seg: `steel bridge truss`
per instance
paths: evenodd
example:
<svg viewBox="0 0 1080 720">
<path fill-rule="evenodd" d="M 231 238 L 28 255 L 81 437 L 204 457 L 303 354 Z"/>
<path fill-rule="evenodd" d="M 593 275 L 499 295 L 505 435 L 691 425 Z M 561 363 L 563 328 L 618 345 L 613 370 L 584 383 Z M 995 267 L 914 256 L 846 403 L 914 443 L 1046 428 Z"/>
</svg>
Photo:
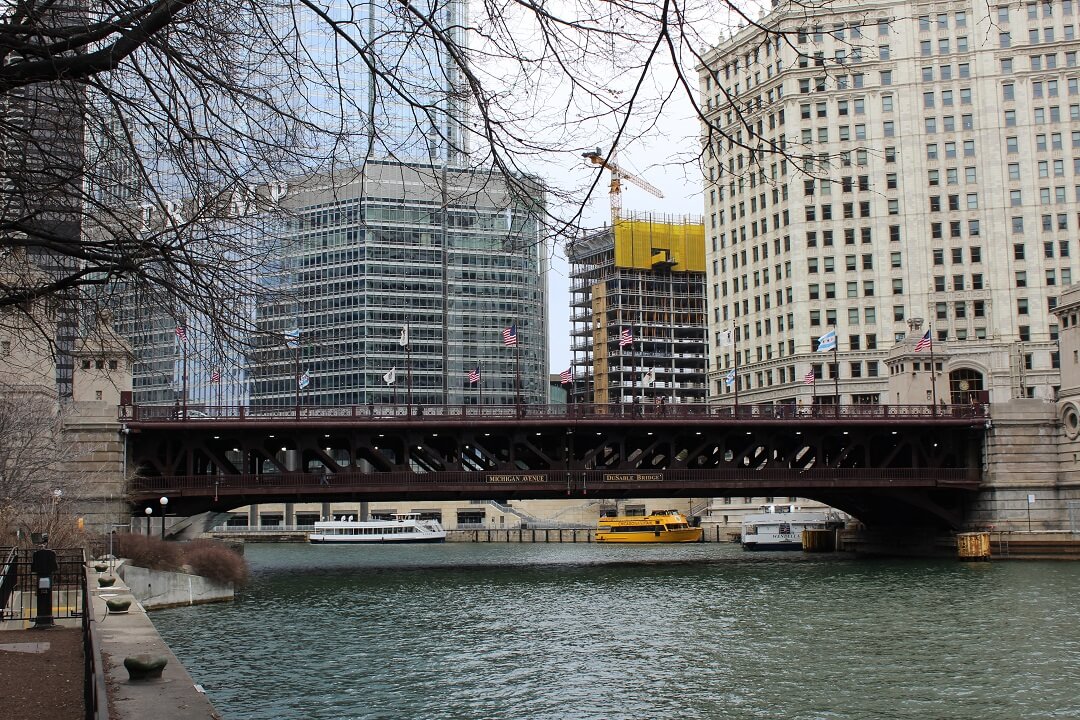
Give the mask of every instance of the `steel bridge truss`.
<svg viewBox="0 0 1080 720">
<path fill-rule="evenodd" d="M 982 422 L 885 421 L 876 423 L 814 420 L 758 422 L 643 418 L 512 420 L 463 422 L 453 418 L 426 418 L 391 424 L 363 420 L 299 424 L 222 421 L 139 424 L 135 427 L 130 458 L 137 471 L 130 494 L 135 505 L 152 505 L 164 493 L 175 511 L 224 510 L 255 502 L 430 499 L 508 499 L 581 497 L 796 496 L 817 498 L 860 517 L 899 523 L 920 515 L 955 527 L 968 495 L 980 484 Z"/>
</svg>

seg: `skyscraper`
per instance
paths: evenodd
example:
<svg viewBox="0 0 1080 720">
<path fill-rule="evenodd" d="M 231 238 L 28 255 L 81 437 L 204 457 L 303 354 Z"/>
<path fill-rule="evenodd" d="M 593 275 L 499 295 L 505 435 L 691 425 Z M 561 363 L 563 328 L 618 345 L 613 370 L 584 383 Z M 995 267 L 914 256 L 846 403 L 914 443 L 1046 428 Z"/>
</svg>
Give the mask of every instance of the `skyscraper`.
<svg viewBox="0 0 1080 720">
<path fill-rule="evenodd" d="M 712 134 L 705 149 L 711 396 L 725 403 L 737 387 L 741 402 L 897 402 L 890 384 L 900 375 L 932 378 L 925 397 L 955 402 L 979 391 L 995 398 L 1051 396 L 1057 383 L 1057 322 L 1052 315 L 1060 288 L 1073 282 L 1080 203 L 1080 133 L 1073 124 L 1080 116 L 1076 7 L 1071 2 L 992 6 L 952 1 L 932 8 L 908 2 L 844 3 L 831 3 L 813 16 L 796 3 L 781 3 L 757 25 L 742 28 L 709 52 L 699 70 L 702 106 L 724 135 Z M 936 362 L 909 347 L 930 327 Z M 831 330 L 838 335 L 837 353 L 816 353 L 817 339 Z M 737 369 L 734 388 L 726 385 L 724 376 Z M 811 371 L 820 380 L 817 386 L 803 382 Z"/>
<path fill-rule="evenodd" d="M 284 204 L 294 213 L 281 243 L 284 253 L 279 274 L 267 281 L 274 291 L 256 307 L 260 334 L 252 365 L 252 405 L 292 404 L 345 405 L 374 403 L 455 404 L 512 404 L 519 395 L 524 403 L 545 403 L 547 394 L 546 245 L 539 224 L 545 196 L 538 185 L 533 198 L 519 198 L 491 174 L 440 167 L 371 161 L 351 183 L 321 177 L 291 190 Z M 514 348 L 503 342 L 506 327 L 515 327 L 518 341 Z M 469 375 L 479 367 L 481 380 L 471 383 Z M 310 381 L 301 389 L 296 381 L 306 373 Z"/>
<path fill-rule="evenodd" d="M 251 307 L 257 328 L 251 353 L 221 357 L 216 347 L 189 347 L 185 374 L 181 348 L 169 334 L 177 320 L 160 316 L 162 309 L 147 310 L 142 321 L 127 313 L 131 333 L 154 329 L 148 345 L 132 338 L 132 345 L 161 360 L 136 364 L 136 402 L 170 401 L 176 392 L 193 402 L 214 404 L 218 396 L 261 405 L 302 401 L 320 404 L 405 402 L 408 396 L 418 403 L 505 402 L 544 402 L 547 359 L 545 243 L 539 223 L 545 192 L 528 178 L 509 182 L 496 172 L 467 169 L 467 110 L 458 89 L 458 58 L 449 57 L 440 36 L 446 35 L 464 49 L 465 2 L 454 0 L 403 9 L 391 3 L 331 3 L 327 11 L 338 32 L 328 32 L 326 22 L 302 7 L 284 21 L 294 24 L 304 63 L 296 71 L 296 95 L 281 99 L 318 132 L 298 134 L 301 154 L 326 161 L 315 176 L 301 175 L 280 185 L 287 195 L 278 227 L 264 227 L 264 239 L 281 246 L 276 269 L 257 271 L 262 291 Z M 518 328 L 522 343 L 512 351 L 499 344 L 499 332 L 510 324 Z M 466 369 L 481 367 L 482 381 L 469 384 Z M 284 333 L 298 331 L 297 348 L 288 347 Z M 191 343 L 206 343 L 208 333 L 195 331 Z M 398 335 L 407 325 L 410 343 L 398 345 Z M 237 369 L 211 381 L 217 367 Z M 192 328 L 210 325 L 198 317 L 189 317 Z M 393 370 L 394 383 L 382 379 Z"/>
</svg>

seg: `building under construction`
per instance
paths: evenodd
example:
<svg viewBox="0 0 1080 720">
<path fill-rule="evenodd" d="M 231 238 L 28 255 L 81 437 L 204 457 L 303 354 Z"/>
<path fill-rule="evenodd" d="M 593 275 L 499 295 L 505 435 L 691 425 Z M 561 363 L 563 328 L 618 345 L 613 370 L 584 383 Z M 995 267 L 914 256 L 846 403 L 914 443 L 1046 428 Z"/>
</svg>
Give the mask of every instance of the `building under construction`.
<svg viewBox="0 0 1080 720">
<path fill-rule="evenodd" d="M 567 253 L 571 265 L 572 401 L 620 404 L 700 403 L 705 401 L 707 365 L 704 226 L 700 219 L 679 219 L 650 215 L 621 216 L 612 226 L 570 242 Z"/>
</svg>

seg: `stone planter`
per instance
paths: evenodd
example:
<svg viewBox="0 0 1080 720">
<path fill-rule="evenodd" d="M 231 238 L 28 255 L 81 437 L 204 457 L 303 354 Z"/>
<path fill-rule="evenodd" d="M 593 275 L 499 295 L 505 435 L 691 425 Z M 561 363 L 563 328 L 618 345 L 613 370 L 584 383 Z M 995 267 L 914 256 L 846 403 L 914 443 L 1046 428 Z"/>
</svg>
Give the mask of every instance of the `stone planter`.
<svg viewBox="0 0 1080 720">
<path fill-rule="evenodd" d="M 99 587 L 109 587 L 113 586 L 116 581 L 116 577 L 108 577 L 102 576 L 97 579 Z"/>
<path fill-rule="evenodd" d="M 140 654 L 140 655 L 125 657 L 124 661 L 124 665 L 128 672 L 130 680 L 137 681 L 160 678 L 163 670 L 167 663 L 167 659 L 162 656 L 152 656 L 148 654 Z"/>
<path fill-rule="evenodd" d="M 108 569 L 108 565 L 104 563 L 97 563 L 93 566 L 95 571 L 99 573 L 105 573 Z"/>
</svg>

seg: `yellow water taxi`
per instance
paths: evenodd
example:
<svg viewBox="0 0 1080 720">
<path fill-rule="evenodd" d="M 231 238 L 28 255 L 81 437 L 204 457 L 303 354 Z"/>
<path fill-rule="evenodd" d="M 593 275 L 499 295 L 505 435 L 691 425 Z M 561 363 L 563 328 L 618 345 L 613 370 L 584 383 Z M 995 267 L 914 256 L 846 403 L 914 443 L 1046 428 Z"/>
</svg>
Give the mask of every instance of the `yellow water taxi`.
<svg viewBox="0 0 1080 720">
<path fill-rule="evenodd" d="M 596 543 L 662 543 L 697 542 L 702 539 L 703 529 L 699 527 L 691 527 L 686 517 L 675 510 L 655 511 L 648 516 L 600 517 L 596 534 Z"/>
</svg>

